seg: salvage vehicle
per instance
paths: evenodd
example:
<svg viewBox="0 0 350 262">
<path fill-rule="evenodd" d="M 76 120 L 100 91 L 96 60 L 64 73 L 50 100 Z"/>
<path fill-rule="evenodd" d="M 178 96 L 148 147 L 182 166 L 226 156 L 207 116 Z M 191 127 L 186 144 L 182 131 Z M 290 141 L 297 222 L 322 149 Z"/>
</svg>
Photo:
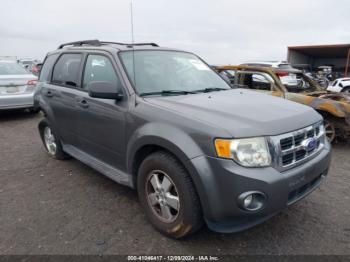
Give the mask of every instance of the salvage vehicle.
<svg viewBox="0 0 350 262">
<path fill-rule="evenodd" d="M 158 230 L 169 237 L 180 238 L 195 232 L 205 224 L 211 229 L 218 232 L 236 232 L 259 224 L 306 196 L 319 186 L 328 173 L 331 147 L 326 138 L 321 115 L 309 107 L 256 92 L 242 89 L 233 89 L 199 57 L 189 52 L 160 47 L 153 43 L 126 44 L 89 40 L 63 44 L 47 55 L 42 68 L 35 97 L 46 116 L 39 124 L 39 133 L 49 155 L 57 159 L 63 159 L 70 155 L 95 169 L 115 181 L 137 190 L 140 203 L 150 222 Z"/>
<path fill-rule="evenodd" d="M 285 73 L 288 74 L 290 70 L 282 69 L 284 70 L 261 67 L 239 66 L 224 66 L 214 68 L 220 73 L 229 80 L 231 84 L 236 85 L 240 87 L 252 89 L 283 98 L 312 107 L 324 117 L 326 133 L 330 142 L 333 142 L 336 138 L 349 139 L 350 135 L 350 96 L 346 94 L 328 92 L 321 89 L 311 78 L 299 71 L 296 75 L 297 84 L 291 85 L 283 84 L 279 76 Z M 294 68 L 292 73 L 295 74 Z"/>
<path fill-rule="evenodd" d="M 32 112 L 36 113 L 40 110 L 38 106 L 34 104 L 34 96 L 35 86 L 37 81 L 37 77 L 27 71 L 15 61 L 0 60 L 0 110 L 19 109 L 28 109 Z"/>
<path fill-rule="evenodd" d="M 349 93 L 350 95 L 350 78 L 341 78 L 337 79 L 330 84 L 327 89 L 329 91 L 336 92 L 340 92 Z"/>
</svg>

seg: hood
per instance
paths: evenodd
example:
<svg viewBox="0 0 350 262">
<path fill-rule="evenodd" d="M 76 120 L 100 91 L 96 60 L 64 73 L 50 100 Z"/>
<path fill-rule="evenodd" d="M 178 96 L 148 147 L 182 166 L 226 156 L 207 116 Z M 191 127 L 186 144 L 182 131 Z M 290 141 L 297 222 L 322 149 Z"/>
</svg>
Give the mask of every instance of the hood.
<svg viewBox="0 0 350 262">
<path fill-rule="evenodd" d="M 150 103 L 159 106 L 180 114 L 191 119 L 207 123 L 227 131 L 233 137 L 246 137 L 276 135 L 296 130 L 315 123 L 322 120 L 321 116 L 311 108 L 294 102 L 257 92 L 244 89 L 231 89 L 233 90 L 176 96 L 150 97 L 144 99 Z"/>
</svg>

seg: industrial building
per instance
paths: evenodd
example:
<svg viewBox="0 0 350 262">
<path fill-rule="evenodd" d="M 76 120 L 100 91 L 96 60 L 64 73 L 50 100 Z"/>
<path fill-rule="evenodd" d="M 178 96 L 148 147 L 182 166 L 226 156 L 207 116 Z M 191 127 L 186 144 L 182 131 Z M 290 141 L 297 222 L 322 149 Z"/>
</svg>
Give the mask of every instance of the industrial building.
<svg viewBox="0 0 350 262">
<path fill-rule="evenodd" d="M 288 54 L 287 61 L 293 65 L 303 65 L 308 66 L 310 70 L 314 71 L 320 66 L 332 66 L 334 72 L 338 72 L 344 76 L 348 76 L 350 72 L 349 68 L 350 52 L 350 44 L 341 44 L 337 45 L 326 45 L 304 46 L 292 46 L 288 47 Z"/>
</svg>

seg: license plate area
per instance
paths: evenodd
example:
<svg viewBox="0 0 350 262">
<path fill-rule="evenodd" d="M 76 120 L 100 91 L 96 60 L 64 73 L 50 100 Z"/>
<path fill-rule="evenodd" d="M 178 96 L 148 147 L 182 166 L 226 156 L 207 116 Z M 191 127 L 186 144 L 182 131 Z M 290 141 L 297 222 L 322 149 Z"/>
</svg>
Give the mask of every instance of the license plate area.
<svg viewBox="0 0 350 262">
<path fill-rule="evenodd" d="M 23 93 L 25 91 L 26 87 L 27 86 L 0 86 L 0 94 L 6 95 L 6 94 L 10 95 L 12 94 Z"/>
<path fill-rule="evenodd" d="M 20 90 L 18 86 L 11 86 L 6 88 L 6 92 L 9 94 L 18 93 Z"/>
</svg>

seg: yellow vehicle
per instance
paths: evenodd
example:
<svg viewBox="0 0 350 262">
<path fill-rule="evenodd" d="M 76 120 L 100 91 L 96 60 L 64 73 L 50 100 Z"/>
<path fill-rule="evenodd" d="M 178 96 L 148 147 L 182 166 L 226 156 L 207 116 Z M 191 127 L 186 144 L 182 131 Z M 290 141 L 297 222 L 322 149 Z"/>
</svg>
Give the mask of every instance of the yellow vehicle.
<svg viewBox="0 0 350 262">
<path fill-rule="evenodd" d="M 301 71 L 293 69 L 289 70 L 282 70 L 273 68 L 245 66 L 223 66 L 214 68 L 218 72 L 235 87 L 252 89 L 310 106 L 320 113 L 324 118 L 327 137 L 331 142 L 338 138 L 349 140 L 350 135 L 350 95 L 343 93 L 334 93 L 327 91 L 321 89 L 316 82 L 315 82 Z"/>
</svg>

